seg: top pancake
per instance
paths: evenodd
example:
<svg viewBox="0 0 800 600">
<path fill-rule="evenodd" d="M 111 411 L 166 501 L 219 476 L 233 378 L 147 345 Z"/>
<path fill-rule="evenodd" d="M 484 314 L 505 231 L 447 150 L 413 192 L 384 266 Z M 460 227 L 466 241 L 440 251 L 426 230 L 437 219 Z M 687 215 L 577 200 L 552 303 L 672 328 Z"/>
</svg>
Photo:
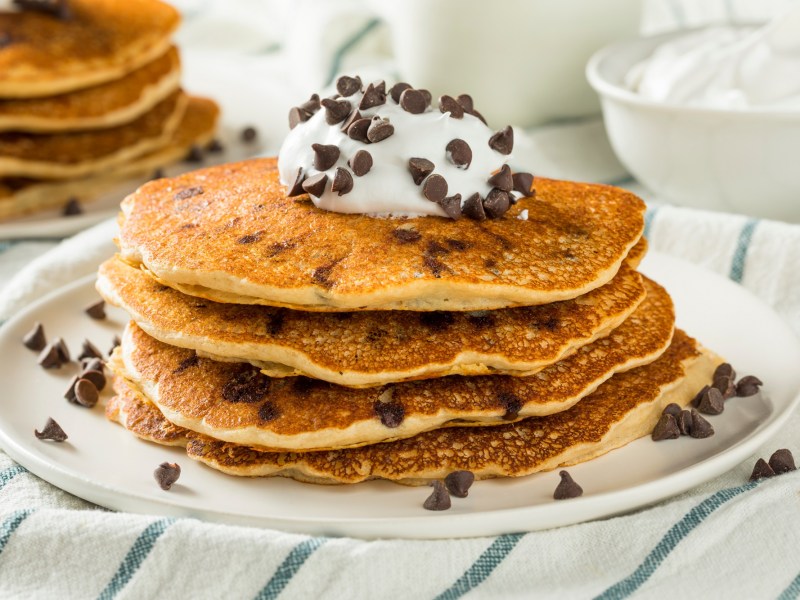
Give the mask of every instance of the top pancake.
<svg viewBox="0 0 800 600">
<path fill-rule="evenodd" d="M 63 20 L 35 11 L 0 13 L 0 39 L 6 40 L 0 47 L 0 97 L 22 98 L 48 96 L 83 88 L 122 77 L 166 52 L 170 44 L 170 38 L 179 23 L 179 13 L 173 8 L 157 0 L 71 0 L 69 5 L 71 16 Z"/>
<path fill-rule="evenodd" d="M 311 311 L 397 310 L 477 310 L 543 304 L 577 297 L 610 281 L 643 232 L 644 203 L 631 193 L 608 186 L 538 179 L 535 198 L 522 198 L 502 219 L 479 222 L 432 217 L 389 219 L 324 211 L 313 206 L 308 197 L 288 198 L 279 180 L 274 157 L 218 166 L 146 184 L 123 201 L 119 240 L 122 258 L 133 265 L 143 265 L 163 283 L 188 294 L 222 302 L 271 305 Z M 528 220 L 516 218 L 527 209 Z"/>
</svg>

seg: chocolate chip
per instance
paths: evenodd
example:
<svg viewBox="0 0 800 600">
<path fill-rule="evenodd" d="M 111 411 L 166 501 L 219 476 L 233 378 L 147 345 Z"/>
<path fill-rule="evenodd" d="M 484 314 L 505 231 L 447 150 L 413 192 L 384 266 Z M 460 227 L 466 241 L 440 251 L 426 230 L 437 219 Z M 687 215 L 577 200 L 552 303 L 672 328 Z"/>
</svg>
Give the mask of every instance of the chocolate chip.
<svg viewBox="0 0 800 600">
<path fill-rule="evenodd" d="M 456 194 L 452 196 L 446 197 L 439 202 L 439 204 L 450 219 L 456 220 L 460 219 L 462 215 L 461 202 L 461 194 Z"/>
<path fill-rule="evenodd" d="M 76 403 L 75 389 L 75 385 L 81 377 L 78 375 L 76 375 L 71 378 L 67 388 L 63 396 L 67 400 L 71 403 Z"/>
<path fill-rule="evenodd" d="M 522 407 L 522 401 L 515 394 L 508 392 L 503 392 L 499 394 L 498 399 L 502 408 L 506 411 L 502 418 L 505 420 L 514 420 L 519 417 L 519 413 Z"/>
<path fill-rule="evenodd" d="M 506 155 L 510 154 L 513 148 L 514 139 L 513 134 L 513 130 L 510 125 L 502 130 L 492 135 L 489 140 L 489 147 L 502 154 Z"/>
<path fill-rule="evenodd" d="M 81 214 L 84 212 L 82 207 L 80 203 L 77 198 L 72 197 L 68 201 L 64 206 L 61 213 L 65 216 L 73 216 Z"/>
<path fill-rule="evenodd" d="M 197 145 L 193 145 L 187 154 L 184 158 L 184 162 L 197 163 L 203 162 L 204 158 L 203 152 L 201 147 Z"/>
<path fill-rule="evenodd" d="M 483 200 L 479 193 L 474 193 L 465 200 L 462 206 L 462 213 L 473 220 L 482 221 L 486 219 L 486 214 L 483 205 Z"/>
<path fill-rule="evenodd" d="M 721 363 L 715 370 L 712 379 L 722 378 L 726 378 L 735 379 L 736 375 L 735 371 L 730 363 Z"/>
<path fill-rule="evenodd" d="M 154 477 L 161 489 L 166 491 L 170 489 L 174 483 L 176 483 L 180 476 L 181 472 L 180 466 L 176 463 L 163 462 L 154 470 Z"/>
<path fill-rule="evenodd" d="M 257 232 L 252 234 L 247 234 L 238 238 L 236 241 L 236 243 L 244 245 L 254 243 L 260 241 L 262 234 L 261 232 Z"/>
<path fill-rule="evenodd" d="M 360 77 L 340 76 L 336 82 L 336 87 L 337 91 L 341 96 L 346 97 L 353 95 L 361 90 L 362 84 Z"/>
<path fill-rule="evenodd" d="M 206 148 L 207 152 L 212 153 L 219 153 L 224 151 L 224 146 L 217 138 L 213 138 Z"/>
<path fill-rule="evenodd" d="M 280 416 L 280 412 L 273 402 L 267 401 L 260 407 L 258 411 L 258 415 L 259 419 L 263 422 L 268 422 L 274 420 Z"/>
<path fill-rule="evenodd" d="M 425 179 L 422 188 L 422 192 L 424 197 L 433 202 L 439 202 L 447 196 L 448 186 L 446 180 L 440 175 L 436 174 L 432 174 Z"/>
<path fill-rule="evenodd" d="M 531 173 L 523 172 L 519 172 L 512 175 L 513 189 L 524 197 L 531 197 L 535 194 L 532 189 L 534 177 Z"/>
<path fill-rule="evenodd" d="M 700 390 L 694 397 L 690 404 L 693 406 L 698 406 L 700 402 L 701 402 L 707 391 L 711 387 L 708 385 L 704 385 Z"/>
<path fill-rule="evenodd" d="M 103 356 L 101 352 L 87 339 L 84 339 L 81 352 L 78 356 L 78 361 L 86 358 L 102 358 Z"/>
<path fill-rule="evenodd" d="M 467 94 L 460 94 L 456 99 L 459 105 L 463 108 L 466 113 L 472 113 L 474 109 L 474 105 L 473 100 L 471 96 Z"/>
<path fill-rule="evenodd" d="M 223 386 L 222 395 L 224 399 L 234 403 L 255 403 L 261 401 L 267 394 L 270 388 L 271 380 L 252 367 L 235 375 Z"/>
<path fill-rule="evenodd" d="M 351 139 L 365 143 L 370 143 L 368 136 L 368 131 L 371 124 L 371 119 L 367 118 L 362 118 L 353 122 L 353 124 L 347 129 L 347 134 Z"/>
<path fill-rule="evenodd" d="M 467 497 L 469 489 L 474 482 L 475 478 L 474 474 L 470 471 L 464 470 L 459 470 L 448 474 L 445 478 L 444 483 L 445 486 L 451 495 L 461 498 Z"/>
<path fill-rule="evenodd" d="M 302 186 L 305 179 L 305 175 L 303 169 L 300 167 L 298 167 L 293 184 L 288 191 L 287 194 L 288 197 L 293 197 L 304 194 L 305 192 Z"/>
<path fill-rule="evenodd" d="M 173 370 L 172 374 L 179 374 L 185 371 L 190 368 L 195 366 L 199 364 L 199 358 L 196 353 L 192 353 L 191 355 L 181 361 L 177 368 Z"/>
<path fill-rule="evenodd" d="M 450 118 L 458 119 L 462 119 L 464 114 L 464 109 L 457 101 L 457 100 L 448 95 L 444 95 L 439 98 L 439 110 L 443 113 L 449 113 Z"/>
<path fill-rule="evenodd" d="M 321 103 L 320 98 L 318 94 L 312 94 L 309 99 L 305 102 L 299 105 L 300 109 L 312 115 L 319 111 L 321 107 Z"/>
<path fill-rule="evenodd" d="M 58 423 L 53 418 L 48 418 L 46 423 L 42 431 L 34 430 L 35 437 L 40 440 L 50 440 L 56 442 L 62 442 L 68 439 L 67 435 Z"/>
<path fill-rule="evenodd" d="M 749 479 L 749 481 L 756 481 L 765 478 L 773 477 L 775 473 L 773 469 L 763 458 L 759 458 L 755 464 L 753 470 Z"/>
<path fill-rule="evenodd" d="M 105 387 L 107 383 L 107 380 L 103 372 L 99 370 L 85 370 L 80 374 L 80 378 L 88 380 L 94 384 L 98 391 L 102 391 Z"/>
<path fill-rule="evenodd" d="M 411 174 L 413 180 L 416 185 L 420 185 L 425 178 L 434 170 L 435 166 L 431 161 L 423 158 L 411 158 L 408 162 L 408 169 Z"/>
<path fill-rule="evenodd" d="M 23 337 L 23 344 L 29 349 L 36 351 L 41 351 L 46 345 L 46 339 L 43 327 L 40 322 L 36 322 L 33 329 Z"/>
<path fill-rule="evenodd" d="M 292 107 L 289 112 L 288 116 L 290 129 L 294 129 L 298 125 L 303 122 L 307 121 L 312 115 L 298 107 Z M 243 132 L 242 139 L 245 141 L 252 141 L 246 139 Z"/>
<path fill-rule="evenodd" d="M 12 44 L 12 39 L 10 35 L 6 32 L 0 32 L 0 49 L 1 49 Z"/>
<path fill-rule="evenodd" d="M 404 408 L 401 404 L 394 402 L 384 402 L 377 400 L 374 405 L 374 410 L 383 425 L 388 428 L 396 428 L 402 423 L 405 413 Z"/>
<path fill-rule="evenodd" d="M 335 172 L 331 190 L 341 196 L 350 192 L 353 188 L 353 177 L 347 169 L 340 167 L 338 167 Z"/>
<path fill-rule="evenodd" d="M 487 125 L 487 121 L 486 120 L 480 112 L 476 110 L 472 110 L 469 114 L 477 118 L 485 125 Z"/>
<path fill-rule="evenodd" d="M 722 394 L 716 387 L 710 387 L 701 398 L 701 399 L 697 407 L 700 412 L 704 414 L 715 415 L 722 413 L 724 410 L 724 399 Z"/>
<path fill-rule="evenodd" d="M 400 101 L 399 103 L 402 109 L 412 114 L 420 114 L 424 112 L 427 106 L 427 103 L 424 96 L 421 91 L 409 88 L 403 91 L 400 96 Z"/>
<path fill-rule="evenodd" d="M 77 403 L 88 408 L 91 408 L 95 406 L 99 398 L 99 391 L 92 381 L 87 379 L 79 378 L 74 386 L 75 399 Z"/>
<path fill-rule="evenodd" d="M 329 169 L 334 166 L 339 157 L 340 153 L 339 146 L 314 143 L 312 145 L 312 149 L 314 153 L 314 168 L 320 171 L 324 171 Z"/>
<path fill-rule="evenodd" d="M 104 300 L 99 300 L 87 306 L 83 311 L 91 318 L 97 320 L 102 320 L 106 318 L 105 305 Z"/>
<path fill-rule="evenodd" d="M 449 509 L 451 506 L 451 500 L 448 491 L 441 481 L 436 480 L 431 483 L 433 490 L 430 495 L 423 504 L 424 509 L 434 511 L 440 511 Z"/>
<path fill-rule="evenodd" d="M 493 174 L 488 180 L 489 185 L 495 188 L 497 188 L 505 192 L 511 191 L 513 187 L 513 181 L 510 167 L 506 164 L 504 164 L 499 171 Z"/>
<path fill-rule="evenodd" d="M 508 211 L 510 204 L 508 193 L 494 187 L 483 201 L 483 206 L 486 216 L 491 219 L 496 219 L 501 217 Z"/>
<path fill-rule="evenodd" d="M 445 311 L 431 311 L 429 312 L 423 312 L 419 313 L 420 324 L 434 331 L 441 332 L 452 326 L 455 321 L 455 318 L 452 313 Z"/>
<path fill-rule="evenodd" d="M 69 7 L 68 0 L 13 0 L 13 6 L 21 10 L 26 10 L 48 14 L 60 20 L 66 20 L 72 15 Z"/>
<path fill-rule="evenodd" d="M 680 431 L 675 417 L 670 414 L 662 414 L 653 431 L 651 436 L 654 441 L 660 441 L 670 439 L 675 439 L 680 437 Z"/>
<path fill-rule="evenodd" d="M 735 389 L 736 396 L 741 397 L 747 397 L 752 396 L 758 393 L 760 388 L 763 384 L 761 380 L 755 376 L 750 375 L 742 377 L 736 384 Z"/>
<path fill-rule="evenodd" d="M 346 100 L 335 100 L 327 98 L 321 101 L 322 106 L 325 108 L 325 113 L 326 123 L 330 125 L 334 125 L 344 121 L 351 112 L 352 106 L 350 102 Z"/>
<path fill-rule="evenodd" d="M 348 162 L 348 166 L 352 169 L 355 176 L 360 177 L 367 174 L 373 166 L 373 160 L 371 154 L 365 150 L 358 150 Z"/>
<path fill-rule="evenodd" d="M 662 414 L 670 414 L 677 419 L 682 411 L 681 407 L 676 403 L 670 403 L 663 409 Z"/>
<path fill-rule="evenodd" d="M 408 83 L 402 82 L 398 82 L 390 88 L 389 93 L 394 102 L 399 104 L 401 95 L 403 91 L 412 87 Z"/>
<path fill-rule="evenodd" d="M 710 423 L 698 413 L 696 409 L 691 409 L 692 427 L 690 434 L 691 437 L 700 439 L 709 437 L 714 435 L 714 430 Z"/>
<path fill-rule="evenodd" d="M 403 229 L 399 228 L 392 231 L 393 235 L 401 244 L 412 243 L 421 240 L 421 234 L 417 231 L 413 229 Z"/>
<path fill-rule="evenodd" d="M 320 173 L 305 180 L 302 184 L 303 190 L 309 194 L 319 198 L 324 193 L 328 178 L 325 173 Z"/>
<path fill-rule="evenodd" d="M 376 85 L 371 83 L 367 86 L 358 108 L 363 110 L 382 105 L 386 102 L 385 86 L 385 82 L 381 82 Z"/>
<path fill-rule="evenodd" d="M 692 428 L 693 424 L 692 413 L 688 410 L 682 410 L 676 418 L 679 430 L 682 435 L 691 435 Z"/>
<path fill-rule="evenodd" d="M 82 369 L 85 371 L 91 371 L 91 370 L 103 372 L 104 367 L 102 358 L 88 358 L 81 361 Z"/>
<path fill-rule="evenodd" d="M 204 189 L 200 186 L 193 186 L 195 187 L 184 188 L 177 192 L 173 195 L 173 199 L 179 201 L 188 199 L 204 193 Z"/>
<path fill-rule="evenodd" d="M 430 105 L 432 100 L 432 95 L 429 90 L 420 88 L 418 91 L 421 93 L 425 101 L 425 105 L 426 107 Z"/>
<path fill-rule="evenodd" d="M 458 168 L 468 169 L 471 163 L 473 155 L 470 147 L 467 142 L 462 139 L 457 138 L 450 141 L 445 148 L 447 159 Z"/>
<path fill-rule="evenodd" d="M 382 119 L 376 116 L 376 117 L 372 119 L 367 131 L 367 139 L 372 143 L 377 143 L 393 135 L 394 131 L 394 127 L 388 119 Z"/>
<path fill-rule="evenodd" d="M 794 459 L 792 453 L 787 449 L 779 449 L 772 454 L 769 460 L 769 466 L 771 467 L 775 474 L 781 474 L 796 470 Z"/>
<path fill-rule="evenodd" d="M 348 117 L 344 121 L 340 129 L 344 132 L 348 132 L 351 125 L 357 121 L 363 118 L 360 112 L 357 109 L 352 111 Z"/>
<path fill-rule="evenodd" d="M 38 364 L 45 369 L 60 368 L 64 362 L 60 358 L 60 354 L 55 341 L 47 345 L 40 353 L 37 359 Z"/>
<path fill-rule="evenodd" d="M 734 396 L 736 391 L 735 381 L 733 377 L 729 377 L 722 375 L 724 376 L 715 377 L 712 384 L 712 389 L 715 389 L 719 391 L 724 401 L 725 400 Z"/>
<path fill-rule="evenodd" d="M 112 344 L 108 352 L 109 357 L 113 352 L 113 350 L 121 345 L 121 341 L 119 337 L 120 336 L 115 335 L 112 339 Z"/>
<path fill-rule="evenodd" d="M 581 496 L 583 494 L 583 490 L 572 478 L 567 471 L 563 470 L 559 472 L 561 480 L 554 492 L 553 497 L 556 500 L 560 500 L 569 499 Z"/>
<path fill-rule="evenodd" d="M 165 177 L 166 176 L 165 172 L 163 168 L 157 168 L 153 173 L 151 180 L 157 180 Z"/>
</svg>

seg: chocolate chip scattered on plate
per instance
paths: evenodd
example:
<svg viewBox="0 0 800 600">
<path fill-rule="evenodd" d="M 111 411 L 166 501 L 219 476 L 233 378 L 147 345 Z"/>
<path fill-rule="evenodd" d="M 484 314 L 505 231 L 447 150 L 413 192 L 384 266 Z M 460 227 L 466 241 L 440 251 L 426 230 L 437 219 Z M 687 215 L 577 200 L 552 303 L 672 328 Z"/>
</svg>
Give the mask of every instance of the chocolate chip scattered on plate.
<svg viewBox="0 0 800 600">
<path fill-rule="evenodd" d="M 162 490 L 169 490 L 175 482 L 179 479 L 181 471 L 180 466 L 176 463 L 163 462 L 154 470 L 154 477 L 158 484 Z"/>
<path fill-rule="evenodd" d="M 62 442 L 68 439 L 67 435 L 59 424 L 52 418 L 49 417 L 42 431 L 34 430 L 35 437 L 40 440 L 48 440 L 56 442 Z"/>
<path fill-rule="evenodd" d="M 582 487 L 575 482 L 567 471 L 563 470 L 559 472 L 561 480 L 555 490 L 553 496 L 554 500 L 560 500 L 569 499 L 581 496 L 584 493 Z"/>
<path fill-rule="evenodd" d="M 23 344 L 28 348 L 35 351 L 41 351 L 46 345 L 46 339 L 43 326 L 40 322 L 36 322 L 32 330 L 23 337 Z"/>
<path fill-rule="evenodd" d="M 447 509 L 451 508 L 451 502 L 450 495 L 446 487 L 441 481 L 436 480 L 431 483 L 433 488 L 432 492 L 424 502 L 423 506 L 426 510 L 437 511 L 447 510 Z"/>
<path fill-rule="evenodd" d="M 101 299 L 87 306 L 83 311 L 91 318 L 97 320 L 101 320 L 106 318 L 105 306 L 105 302 Z"/>
<path fill-rule="evenodd" d="M 242 141 L 247 142 L 251 142 L 255 140 L 258 136 L 256 128 L 252 126 L 248 126 L 243 128 L 241 132 L 241 137 Z"/>
<path fill-rule="evenodd" d="M 468 492 L 475 480 L 475 476 L 471 471 L 465 470 L 459 470 L 451 473 L 446 476 L 444 482 L 445 486 L 451 495 L 460 498 L 464 498 L 468 496 Z"/>
</svg>

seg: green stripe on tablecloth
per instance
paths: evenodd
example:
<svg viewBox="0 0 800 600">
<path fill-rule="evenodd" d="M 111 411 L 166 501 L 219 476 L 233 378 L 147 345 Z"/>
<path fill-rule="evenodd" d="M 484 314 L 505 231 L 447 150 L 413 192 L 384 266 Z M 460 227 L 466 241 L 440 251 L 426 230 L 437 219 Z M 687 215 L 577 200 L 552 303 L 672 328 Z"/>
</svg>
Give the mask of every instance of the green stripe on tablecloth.
<svg viewBox="0 0 800 600">
<path fill-rule="evenodd" d="M 683 539 L 709 516 L 728 501 L 758 485 L 756 481 L 737 487 L 720 490 L 696 506 L 674 525 L 669 530 L 634 572 L 628 577 L 615 584 L 597 596 L 595 600 L 619 600 L 628 597 L 644 584 Z"/>
<path fill-rule="evenodd" d="M 255 600 L 271 600 L 277 598 L 283 590 L 300 569 L 306 561 L 318 548 L 328 540 L 325 538 L 310 538 L 297 545 L 287 556 L 267 583 L 255 597 Z"/>
<path fill-rule="evenodd" d="M 26 519 L 36 511 L 33 509 L 25 509 L 21 510 L 18 510 L 11 514 L 0 526 L 0 555 L 1 555 L 9 540 L 15 531 L 22 523 Z"/>
<path fill-rule="evenodd" d="M 464 573 L 452 586 L 437 596 L 435 600 L 455 600 L 480 585 L 510 553 L 525 534 L 521 533 L 500 535 Z"/>
<path fill-rule="evenodd" d="M 98 600 L 109 600 L 115 597 L 127 584 L 152 550 L 158 540 L 169 527 L 174 523 L 175 519 L 171 518 L 163 518 L 148 525 L 133 544 L 112 578 L 98 597 Z"/>
<path fill-rule="evenodd" d="M 776 600 L 795 600 L 800 597 L 800 573 L 794 578 L 794 579 L 781 593 Z"/>
<path fill-rule="evenodd" d="M 4 488 L 6 484 L 10 482 L 13 478 L 22 473 L 27 472 L 27 469 L 19 465 L 14 465 L 7 468 L 0 472 L 0 491 Z"/>
<path fill-rule="evenodd" d="M 372 18 L 358 31 L 352 36 L 334 53 L 326 85 L 331 84 L 339 71 L 346 54 L 374 29 L 382 22 L 377 18 Z"/>
<path fill-rule="evenodd" d="M 759 222 L 757 219 L 749 219 L 744 225 L 739 235 L 736 248 L 732 260 L 729 278 L 738 283 L 742 282 L 747 254 L 752 238 L 755 229 Z"/>
</svg>

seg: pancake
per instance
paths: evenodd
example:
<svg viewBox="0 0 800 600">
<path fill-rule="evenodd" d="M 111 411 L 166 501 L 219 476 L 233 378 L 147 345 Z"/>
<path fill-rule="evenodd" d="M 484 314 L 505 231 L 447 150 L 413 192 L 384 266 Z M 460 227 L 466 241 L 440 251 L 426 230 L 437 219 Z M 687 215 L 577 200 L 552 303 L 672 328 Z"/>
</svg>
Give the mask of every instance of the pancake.
<svg viewBox="0 0 800 600">
<path fill-rule="evenodd" d="M 674 308 L 665 290 L 646 279 L 647 296 L 634 313 L 610 335 L 582 347 L 571 356 L 527 378 L 498 375 L 477 377 L 454 376 L 394 384 L 376 388 L 347 388 L 303 377 L 270 379 L 250 365 L 215 361 L 197 356 L 193 351 L 171 346 L 153 339 L 132 322 L 128 324 L 119 347 L 112 356 L 110 367 L 149 397 L 172 423 L 221 440 L 270 449 L 306 451 L 355 446 L 408 437 L 447 425 L 489 425 L 566 410 L 614 374 L 653 361 L 665 351 L 673 334 Z"/>
<path fill-rule="evenodd" d="M 182 119 L 188 100 L 184 92 L 176 91 L 140 117 L 129 123 L 108 129 L 40 134 L 13 132 L 0 132 L 0 177 L 27 177 L 49 179 L 81 177 L 119 166 L 145 153 L 154 151 L 167 145 Z"/>
<path fill-rule="evenodd" d="M 86 178 L 66 181 L 47 181 L 18 178 L 0 179 L 0 221 L 49 208 L 64 206 L 70 198 L 76 197 L 84 204 L 116 189 L 128 179 L 151 174 L 158 168 L 182 160 L 193 146 L 206 144 L 211 141 L 217 126 L 219 111 L 217 104 L 206 98 L 190 97 L 182 119 L 168 144 L 162 148 L 126 162 L 116 167 Z"/>
<path fill-rule="evenodd" d="M 158 103 L 177 90 L 180 84 L 180 61 L 177 49 L 173 47 L 164 55 L 120 79 L 89 88 L 54 96 L 35 99 L 10 99 L 0 100 L 0 131 L 51 132 L 113 127 L 132 121 L 151 109 Z"/>
<path fill-rule="evenodd" d="M 180 20 L 178 12 L 167 4 L 154 0 L 69 0 L 70 18 L 62 20 L 40 12 L 28 11 L 0 13 L 0 37 L 8 40 L 0 49 L 0 98 L 25 98 L 50 96 L 84 88 L 120 78 L 164 54 L 170 46 L 170 39 Z"/>
<path fill-rule="evenodd" d="M 203 357 L 255 364 L 269 377 L 307 376 L 350 387 L 369 387 L 394 382 L 452 375 L 507 374 L 526 377 L 573 353 L 578 348 L 610 333 L 634 311 L 646 294 L 640 275 L 625 264 L 609 283 L 575 299 L 544 305 L 467 313 L 453 312 L 366 311 L 351 313 L 316 313 L 253 305 L 221 304 L 188 296 L 158 283 L 144 272 L 112 258 L 99 267 L 97 289 L 107 302 L 123 308 L 144 332 L 165 343 L 197 351 Z"/>
<path fill-rule="evenodd" d="M 441 310 L 473 311 L 551 303 L 577 297 L 610 281 L 643 232 L 644 203 L 631 193 L 608 186 L 538 179 L 535 198 L 522 198 L 500 219 L 480 222 L 432 217 L 389 219 L 324 211 L 315 207 L 305 195 L 288 199 L 280 182 L 274 157 L 208 168 L 170 179 L 149 182 L 123 201 L 119 241 L 123 260 L 148 269 L 159 281 L 182 292 L 220 302 L 269 305 L 311 311 L 402 310 L 428 311 Z M 516 218 L 527 210 L 527 221 Z"/>
<path fill-rule="evenodd" d="M 282 476 L 313 483 L 355 483 L 371 479 L 387 479 L 406 484 L 423 484 L 458 470 L 471 470 L 478 479 L 521 476 L 587 461 L 649 434 L 653 429 L 664 407 L 673 402 L 685 407 L 701 387 L 709 382 L 721 359 L 699 346 L 697 342 L 679 330 L 668 350 L 655 362 L 614 376 L 569 410 L 548 416 L 530 418 L 516 423 L 484 428 L 449 428 L 427 432 L 408 439 L 350 449 L 304 453 L 271 453 L 220 441 L 174 426 L 149 401 L 120 378 L 115 379 L 116 396 L 106 406 L 106 415 L 144 439 L 171 445 L 186 445 L 189 456 L 225 473 L 242 476 Z"/>
</svg>

